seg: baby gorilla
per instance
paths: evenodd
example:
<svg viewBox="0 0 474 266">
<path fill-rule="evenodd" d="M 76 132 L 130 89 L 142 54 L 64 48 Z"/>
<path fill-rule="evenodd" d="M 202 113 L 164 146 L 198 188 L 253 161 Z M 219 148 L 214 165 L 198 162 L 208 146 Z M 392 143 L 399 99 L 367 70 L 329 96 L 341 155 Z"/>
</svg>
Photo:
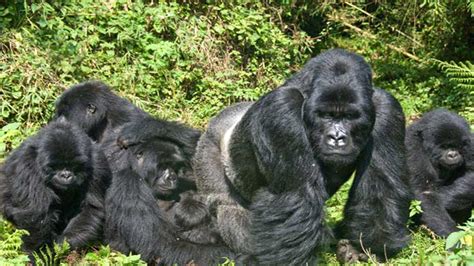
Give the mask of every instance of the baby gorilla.
<svg viewBox="0 0 474 266">
<path fill-rule="evenodd" d="M 159 206 L 169 221 L 180 228 L 179 236 L 184 239 L 196 243 L 204 244 L 209 243 L 217 243 L 218 239 L 218 234 L 210 228 L 211 220 L 206 206 L 201 202 L 193 199 L 194 191 L 194 184 L 189 182 L 187 176 L 191 175 L 191 168 L 182 151 L 174 143 L 156 138 L 143 143 L 128 147 L 128 152 L 136 156 L 136 160 L 128 159 L 132 164 L 132 168 L 139 176 L 143 177 L 152 190 Z"/>
<path fill-rule="evenodd" d="M 474 202 L 474 156 L 473 135 L 466 120 L 456 114 L 443 109 L 437 109 L 426 114 L 418 121 L 413 124 L 407 129 L 406 140 L 411 186 L 417 199 L 422 202 L 421 222 L 425 224 L 437 234 L 444 237 L 457 230 L 456 223 L 465 222 L 471 214 Z"/>
<path fill-rule="evenodd" d="M 50 246 L 55 242 L 61 243 L 66 240 L 72 249 L 83 247 L 100 239 L 102 235 L 102 226 L 104 215 L 103 207 L 105 192 L 109 184 L 111 174 L 105 157 L 81 129 L 61 119 L 51 123 L 38 132 L 35 136 L 29 138 L 7 158 L 0 170 L 0 210 L 4 217 L 18 228 L 27 230 L 30 234 L 23 237 L 23 249 L 30 254 L 46 245 Z"/>
</svg>

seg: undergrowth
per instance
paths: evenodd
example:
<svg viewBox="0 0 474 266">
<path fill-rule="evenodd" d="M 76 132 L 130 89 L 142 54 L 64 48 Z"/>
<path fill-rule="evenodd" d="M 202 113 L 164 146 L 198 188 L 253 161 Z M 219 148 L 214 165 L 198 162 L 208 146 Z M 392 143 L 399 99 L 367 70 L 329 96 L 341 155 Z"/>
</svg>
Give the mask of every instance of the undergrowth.
<svg viewBox="0 0 474 266">
<path fill-rule="evenodd" d="M 472 124 L 474 120 L 474 83 L 473 78 L 474 38 L 473 1 L 455 1 L 451 4 L 433 0 L 384 2 L 378 1 L 337 2 L 321 1 L 186 1 L 182 2 L 117 0 L 113 1 L 34 1 L 14 0 L 0 6 L 0 161 L 26 138 L 34 133 L 51 118 L 56 97 L 67 87 L 87 79 L 99 79 L 111 85 L 116 92 L 155 116 L 181 121 L 203 129 L 209 119 L 226 106 L 239 101 L 254 100 L 278 86 L 310 58 L 324 50 L 335 47 L 345 48 L 363 55 L 373 67 L 375 85 L 388 90 L 400 100 L 409 121 L 436 107 L 444 107 L 460 113 Z M 411 245 L 387 263 L 392 264 L 468 264 L 473 262 L 472 238 L 474 230 L 473 222 L 467 222 L 462 231 L 447 239 L 449 244 L 456 243 L 452 251 L 446 251 L 446 241 L 436 237 L 426 228 L 413 229 Z M 77 254 L 57 246 L 56 252 L 41 254 L 60 264 L 143 265 L 138 256 L 119 254 L 102 245 Z M 20 251 L 21 236 L 27 232 L 15 229 L 5 221 L 0 221 L 0 265 L 24 265 L 29 258 Z M 350 181 L 326 203 L 327 224 L 333 225 L 341 219 Z M 321 254 L 321 263 L 336 264 L 335 256 L 331 251 Z M 413 203 L 412 213 L 420 212 L 418 204 Z"/>
</svg>

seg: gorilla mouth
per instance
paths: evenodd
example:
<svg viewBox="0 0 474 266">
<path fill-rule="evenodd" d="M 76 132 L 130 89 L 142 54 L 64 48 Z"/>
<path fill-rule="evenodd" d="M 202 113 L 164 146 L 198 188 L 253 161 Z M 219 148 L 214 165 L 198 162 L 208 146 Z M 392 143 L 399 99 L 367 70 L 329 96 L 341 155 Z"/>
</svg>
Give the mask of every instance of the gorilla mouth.
<svg viewBox="0 0 474 266">
<path fill-rule="evenodd" d="M 344 150 L 332 149 L 334 150 L 324 151 L 323 154 L 325 156 L 349 156 L 353 154 L 351 151 Z"/>
<path fill-rule="evenodd" d="M 160 190 L 165 191 L 169 191 L 175 189 L 172 187 L 165 187 L 161 186 L 160 189 Z"/>
<path fill-rule="evenodd" d="M 450 161 L 443 160 L 442 163 L 445 168 L 452 169 L 456 168 L 462 164 L 462 160 Z"/>
</svg>

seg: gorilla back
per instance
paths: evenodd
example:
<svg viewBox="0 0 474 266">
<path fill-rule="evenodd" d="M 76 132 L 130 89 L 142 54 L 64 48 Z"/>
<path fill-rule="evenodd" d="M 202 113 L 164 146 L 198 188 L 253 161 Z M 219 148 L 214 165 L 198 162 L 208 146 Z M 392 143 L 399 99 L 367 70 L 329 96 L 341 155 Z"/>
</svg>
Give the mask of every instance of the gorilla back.
<svg viewBox="0 0 474 266">
<path fill-rule="evenodd" d="M 205 197 L 210 210 L 217 218 L 217 225 L 224 241 L 236 250 L 247 254 L 259 264 L 300 264 L 308 261 L 314 248 L 325 243 L 330 234 L 324 223 L 323 205 L 326 199 L 331 195 L 356 171 L 356 175 L 345 210 L 345 218 L 338 231 L 340 236 L 348 239 L 357 247 L 360 240 L 374 253 L 383 257 L 393 255 L 408 242 L 408 232 L 405 226 L 407 220 L 410 195 L 406 184 L 404 138 L 404 115 L 398 102 L 389 94 L 384 91 L 372 88 L 371 71 L 369 66 L 360 56 L 338 49 L 326 52 L 311 60 L 281 87 L 269 93 L 254 103 L 242 103 L 229 107 L 211 121 L 208 128 L 199 141 L 194 164 L 198 189 Z"/>
</svg>

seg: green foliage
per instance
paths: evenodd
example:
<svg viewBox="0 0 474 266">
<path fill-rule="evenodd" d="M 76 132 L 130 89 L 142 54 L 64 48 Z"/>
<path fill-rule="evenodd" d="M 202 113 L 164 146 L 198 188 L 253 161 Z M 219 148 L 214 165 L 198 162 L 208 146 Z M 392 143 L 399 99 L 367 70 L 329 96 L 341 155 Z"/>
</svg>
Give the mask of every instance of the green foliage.
<svg viewBox="0 0 474 266">
<path fill-rule="evenodd" d="M 348 197 L 348 193 L 353 182 L 354 177 L 352 176 L 349 180 L 344 183 L 341 187 L 331 198 L 326 201 L 325 206 L 326 223 L 329 225 L 334 225 L 343 219 L 343 215 L 344 207 L 347 201 Z"/>
<path fill-rule="evenodd" d="M 436 60 L 440 67 L 445 73 L 452 83 L 453 82 L 455 84 L 457 91 L 451 92 L 451 94 L 458 94 L 462 95 L 467 98 L 467 103 L 464 109 L 465 110 L 461 110 L 461 114 L 465 116 L 469 121 L 474 121 L 474 64 L 469 61 L 461 62 L 457 63 L 453 61 L 449 62 L 445 62 Z"/>
<path fill-rule="evenodd" d="M 22 241 L 21 238 L 24 235 L 28 234 L 28 232 L 24 230 L 15 230 L 11 224 L 4 220 L 0 218 L 0 265 L 24 265 L 28 260 L 28 256 L 22 253 L 21 248 Z"/>
<path fill-rule="evenodd" d="M 438 61 L 441 68 L 445 71 L 446 75 L 450 78 L 450 80 L 456 83 L 458 87 L 470 91 L 471 95 L 474 95 L 474 66 L 470 61 L 456 63 L 451 61 L 452 62 L 446 62 Z"/>
<path fill-rule="evenodd" d="M 459 112 L 472 123 L 474 119 L 472 47 L 474 4 L 472 0 L 447 2 L 434 0 L 412 1 L 347 1 L 339 2 L 317 1 L 192 1 L 177 2 L 163 1 L 99 1 L 85 0 L 33 1 L 15 0 L 0 6 L 0 160 L 48 121 L 52 114 L 56 97 L 70 85 L 88 79 L 100 79 L 110 84 L 118 93 L 155 116 L 182 121 L 203 128 L 209 119 L 223 108 L 235 102 L 256 99 L 279 85 L 311 56 L 329 48 L 342 47 L 359 53 L 369 60 L 374 72 L 374 84 L 390 91 L 399 99 L 409 120 L 431 109 L 442 106 Z M 466 264 L 472 261 L 472 245 L 467 244 L 473 225 L 468 223 L 461 231 L 447 240 L 461 243 L 452 251 L 445 251 L 445 241 L 434 236 L 424 228 L 413 232 L 411 245 L 387 263 L 392 264 Z M 99 265 L 144 265 L 139 256 L 116 253 L 105 246 L 84 253 L 67 252 L 61 248 L 43 252 L 45 257 L 60 264 Z M 28 257 L 20 251 L 21 236 L 26 233 L 3 221 L 0 225 L 0 265 L 24 265 Z M 352 178 L 326 204 L 326 223 L 332 227 L 343 218 L 343 211 Z M 321 263 L 337 263 L 332 251 L 322 255 Z M 420 202 L 413 201 L 410 210 L 410 217 L 421 212 Z"/>
<path fill-rule="evenodd" d="M 51 116 L 54 100 L 61 91 L 72 84 L 87 79 L 100 79 L 106 81 L 139 106 L 152 113 L 168 118 L 179 118 L 203 126 L 207 118 L 232 102 L 244 100 L 253 100 L 278 85 L 294 65 L 303 63 L 307 58 L 312 41 L 302 32 L 292 37 L 286 35 L 275 25 L 263 6 L 258 4 L 250 8 L 238 5 L 226 7 L 219 5 L 202 6 L 203 11 L 195 11 L 192 6 L 173 3 L 146 3 L 121 0 L 106 4 L 90 1 L 60 1 L 52 3 L 43 2 L 22 6 L 27 20 L 12 13 L 15 6 L 0 7 L 0 14 L 4 14 L 18 28 L 13 28 L 0 36 L 0 84 L 5 90 L 2 96 L 2 114 L 3 123 L 17 122 L 38 123 L 44 124 Z"/>
<path fill-rule="evenodd" d="M 35 262 L 39 265 L 60 265 L 61 263 L 61 259 L 65 257 L 68 254 L 69 250 L 69 245 L 68 243 L 64 243 L 60 245 L 55 243 L 54 244 L 53 248 L 48 247 L 50 246 L 45 246 L 41 248 L 38 252 L 34 252 L 33 255 Z"/>
<path fill-rule="evenodd" d="M 409 217 L 413 217 L 418 214 L 421 214 L 423 211 L 421 205 L 421 201 L 417 200 L 412 200 L 410 204 L 410 210 Z"/>
<path fill-rule="evenodd" d="M 98 250 L 94 252 L 90 252 L 86 254 L 81 262 L 84 264 L 91 264 L 104 266 L 113 265 L 138 266 L 142 266 L 147 265 L 144 261 L 140 260 L 140 255 L 131 255 L 127 256 L 116 252 L 111 251 L 110 246 L 101 246 Z"/>
<path fill-rule="evenodd" d="M 474 235 L 474 217 L 470 217 L 472 218 L 464 225 L 458 227 L 462 230 L 461 231 L 453 232 L 447 237 L 445 245 L 446 249 L 452 249 L 452 253 L 449 254 L 448 259 L 451 264 L 465 264 L 469 265 L 474 263 L 474 247 L 473 243 Z"/>
<path fill-rule="evenodd" d="M 4 157 L 7 150 L 7 145 L 13 143 L 11 142 L 15 143 L 12 145 L 16 146 L 18 145 L 20 140 L 21 132 L 19 128 L 21 124 L 19 123 L 12 123 L 6 125 L 0 129 L 0 158 Z"/>
</svg>

